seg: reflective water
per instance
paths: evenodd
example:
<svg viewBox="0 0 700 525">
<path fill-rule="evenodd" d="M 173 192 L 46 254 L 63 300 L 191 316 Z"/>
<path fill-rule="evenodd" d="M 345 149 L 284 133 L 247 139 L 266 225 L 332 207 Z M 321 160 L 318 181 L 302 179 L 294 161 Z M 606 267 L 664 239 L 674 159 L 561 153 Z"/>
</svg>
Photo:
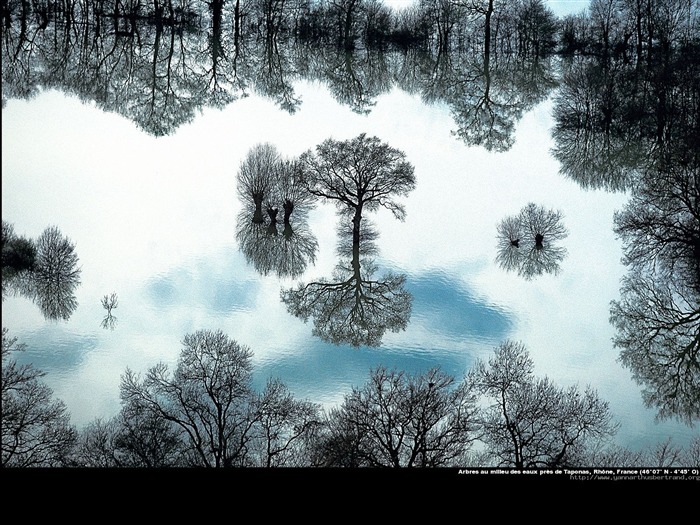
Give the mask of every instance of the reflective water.
<svg viewBox="0 0 700 525">
<path fill-rule="evenodd" d="M 66 320 L 47 320 L 35 303 L 26 297 L 9 297 L 3 300 L 2 325 L 28 347 L 23 357 L 48 373 L 45 379 L 57 397 L 65 401 L 76 426 L 118 412 L 120 375 L 128 368 L 141 372 L 160 361 L 175 365 L 183 335 L 202 329 L 220 329 L 254 351 L 256 385 L 261 387 L 270 375 L 282 378 L 296 396 L 332 406 L 368 377 L 369 369 L 380 364 L 415 372 L 437 365 L 458 378 L 506 338 L 524 342 L 534 360 L 536 374 L 548 376 L 561 386 L 591 384 L 608 403 L 620 426 L 617 442 L 634 449 L 670 438 L 683 445 L 698 431 L 674 420 L 655 421 L 655 409 L 644 407 L 639 386 L 619 361 L 610 319 L 610 303 L 620 297 L 620 283 L 627 270 L 621 262 L 622 246 L 613 231 L 613 215 L 629 201 L 629 193 L 592 187 L 562 173 L 562 163 L 553 156 L 554 103 L 557 93 L 555 68 L 548 71 L 529 84 L 511 79 L 533 74 L 533 69 L 512 69 L 483 78 L 492 100 L 506 108 L 499 133 L 474 123 L 482 117 L 472 99 L 479 90 L 448 95 L 417 82 L 412 84 L 395 72 L 364 101 L 353 96 L 353 105 L 327 82 L 291 75 L 284 100 L 294 100 L 293 111 L 259 87 L 230 103 L 195 110 L 161 135 L 152 133 L 154 121 L 133 121 L 103 103 L 53 89 L 42 89 L 29 99 L 7 98 L 2 115 L 2 216 L 19 234 L 35 239 L 48 225 L 55 225 L 75 243 L 82 275 L 74 296 L 79 306 Z M 277 271 L 262 272 L 237 235 L 244 206 L 236 195 L 236 173 L 245 155 L 256 143 L 272 142 L 283 155 L 297 156 L 328 138 L 346 140 L 365 132 L 404 152 L 415 169 L 416 187 L 402 202 L 408 214 L 403 222 L 384 209 L 365 214 L 378 233 L 373 261 L 379 275 L 389 272 L 405 276 L 404 286 L 413 299 L 406 329 L 384 332 L 377 347 L 330 344 L 313 334 L 314 323 L 293 316 L 280 294 L 300 283 L 331 277 L 338 263 L 347 263 L 337 254 L 339 218 L 333 205 L 321 202 L 309 213 L 306 230 L 316 243 L 313 258 L 294 278 Z M 558 241 L 563 251 L 554 271 L 517 272 L 499 265 L 499 226 L 505 218 L 517 216 L 529 203 L 558 212 L 567 234 Z M 112 293 L 119 299 L 108 320 L 101 300 Z M 366 85 L 380 80 L 370 74 L 364 77 Z"/>
</svg>

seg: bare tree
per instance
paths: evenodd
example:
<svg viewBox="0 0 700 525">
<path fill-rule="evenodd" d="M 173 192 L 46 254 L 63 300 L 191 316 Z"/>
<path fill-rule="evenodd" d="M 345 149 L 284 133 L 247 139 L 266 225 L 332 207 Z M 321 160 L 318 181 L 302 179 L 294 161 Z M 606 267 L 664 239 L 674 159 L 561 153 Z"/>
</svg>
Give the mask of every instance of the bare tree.
<svg viewBox="0 0 700 525">
<path fill-rule="evenodd" d="M 29 365 L 20 365 L 9 355 L 14 351 L 22 351 L 25 346 L 17 344 L 16 338 L 10 338 L 7 329 L 3 327 L 2 332 L 1 419 L 2 467 L 61 467 L 70 465 L 70 455 L 77 436 L 76 430 L 69 424 L 70 416 L 63 401 L 53 398 L 53 391 L 40 379 L 46 374 Z"/>
<path fill-rule="evenodd" d="M 252 354 L 249 348 L 239 344 L 219 330 L 201 330 L 185 336 L 182 351 L 174 375 L 169 374 L 167 365 L 161 363 L 151 368 L 143 379 L 128 369 L 122 378 L 121 389 L 122 402 L 145 410 L 180 427 L 184 433 L 195 465 L 210 467 L 229 467 L 245 465 L 247 445 L 253 421 L 251 403 L 251 362 Z"/>
<path fill-rule="evenodd" d="M 483 440 L 498 466 L 521 468 L 563 467 L 581 465 L 585 460 L 587 448 L 615 434 L 617 428 L 608 409 L 608 403 L 599 399 L 595 391 L 588 387 L 581 393 L 576 385 L 566 389 L 557 388 L 547 377 L 539 379 L 534 376 L 534 365 L 525 347 L 520 343 L 506 341 L 496 348 L 494 356 L 489 359 L 488 364 L 480 360 L 468 374 L 469 382 L 492 403 L 483 412 Z"/>
<path fill-rule="evenodd" d="M 75 244 L 61 233 L 57 227 L 53 226 L 45 229 L 36 241 L 37 255 L 34 271 L 32 273 L 32 281 L 36 294 L 35 300 L 46 317 L 53 320 L 62 319 L 67 320 L 78 306 L 74 293 L 75 288 L 80 284 L 80 278 L 81 270 L 78 266 L 78 258 L 75 248 Z"/>
<path fill-rule="evenodd" d="M 454 378 L 435 368 L 419 375 L 412 376 L 400 371 L 390 371 L 383 366 L 371 371 L 369 380 L 362 388 L 354 388 L 339 408 L 330 412 L 327 421 L 327 434 L 319 446 L 324 450 L 326 466 L 375 467 L 439 467 L 463 465 L 476 438 L 476 408 L 474 395 L 465 382 L 455 383 Z"/>
<path fill-rule="evenodd" d="M 623 278 L 620 299 L 611 303 L 610 319 L 617 332 L 613 341 L 620 350 L 620 362 L 632 371 L 634 380 L 643 386 L 642 397 L 647 406 L 656 407 L 658 418 L 663 419 L 675 417 L 689 424 L 700 419 L 700 310 L 696 293 L 688 290 L 685 284 L 674 279 L 653 278 L 638 271 L 633 271 Z"/>
<path fill-rule="evenodd" d="M 517 216 L 507 217 L 501 221 L 497 227 L 498 249 L 496 260 L 502 268 L 511 271 L 515 271 L 524 278 L 529 279 L 544 273 L 558 274 L 560 268 L 559 264 L 566 254 L 566 249 L 557 245 L 558 241 L 566 237 L 568 233 L 562 222 L 562 212 L 549 210 L 530 202 Z"/>
<path fill-rule="evenodd" d="M 255 210 L 253 221 L 257 223 L 263 223 L 262 207 L 265 200 L 270 198 L 270 194 L 273 188 L 275 178 L 280 160 L 280 156 L 275 146 L 269 143 L 256 144 L 248 153 L 240 165 L 237 178 L 237 192 L 243 202 L 253 202 Z"/>
<path fill-rule="evenodd" d="M 376 137 L 368 137 L 363 133 L 351 140 L 343 141 L 328 139 L 317 146 L 315 152 L 309 151 L 301 155 L 300 159 L 305 183 L 311 194 L 334 201 L 341 210 L 349 208 L 353 213 L 353 240 L 359 240 L 362 215 L 364 209 L 373 210 L 383 207 L 390 210 L 399 221 L 405 218 L 405 207 L 393 199 L 398 196 L 406 196 L 415 186 L 414 168 L 405 158 L 404 153 L 383 143 Z"/>
<path fill-rule="evenodd" d="M 269 379 L 265 389 L 255 400 L 255 409 L 256 423 L 253 429 L 250 447 L 254 465 L 262 467 L 298 467 L 309 466 L 310 448 L 314 441 L 314 437 L 321 424 L 321 406 L 308 401 L 296 400 L 284 383 L 278 379 Z"/>
</svg>

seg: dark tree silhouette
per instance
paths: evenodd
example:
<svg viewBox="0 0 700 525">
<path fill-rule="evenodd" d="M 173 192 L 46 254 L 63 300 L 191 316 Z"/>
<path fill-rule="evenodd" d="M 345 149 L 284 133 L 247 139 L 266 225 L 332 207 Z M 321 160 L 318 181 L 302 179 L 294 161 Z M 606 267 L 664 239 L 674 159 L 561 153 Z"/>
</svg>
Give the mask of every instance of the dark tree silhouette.
<svg viewBox="0 0 700 525">
<path fill-rule="evenodd" d="M 12 223 L 2 220 L 1 248 L 2 282 L 3 298 L 7 289 L 5 285 L 25 272 L 31 272 L 36 264 L 37 252 L 36 245 L 29 239 L 25 237 L 16 235 Z"/>
<path fill-rule="evenodd" d="M 614 216 L 615 232 L 623 242 L 625 252 L 623 262 L 632 269 L 653 268 L 655 272 L 668 276 L 686 284 L 700 295 L 700 163 L 663 163 L 661 169 L 645 170 L 642 182 L 635 189 L 628 204 Z"/>
<path fill-rule="evenodd" d="M 610 319 L 617 331 L 614 340 L 615 346 L 620 347 L 620 362 L 632 371 L 634 379 L 643 386 L 642 397 L 646 405 L 657 409 L 657 416 L 662 419 L 675 417 L 689 425 L 700 419 L 700 311 L 697 294 L 688 290 L 684 284 L 673 279 L 653 278 L 633 270 L 623 280 L 620 300 L 612 302 Z"/>
<path fill-rule="evenodd" d="M 627 74 L 625 67 L 611 59 L 600 61 L 588 58 L 576 58 L 565 73 L 558 93 L 555 98 L 554 115 L 556 123 L 553 132 L 555 143 L 552 154 L 561 163 L 560 172 L 575 181 L 584 188 L 603 189 L 614 191 L 626 190 L 636 179 L 651 145 L 643 134 L 642 117 L 648 114 L 636 80 L 637 75 Z"/>
<path fill-rule="evenodd" d="M 506 341 L 499 346 L 487 363 L 479 360 L 469 373 L 469 379 L 474 388 L 492 402 L 483 412 L 483 440 L 498 466 L 521 468 L 552 468 L 582 465 L 588 449 L 614 435 L 617 429 L 609 412 L 608 403 L 599 399 L 595 391 L 588 387 L 581 393 L 576 385 L 566 389 L 557 388 L 547 377 L 539 379 L 534 376 L 534 365 L 525 347 L 518 342 Z"/>
<path fill-rule="evenodd" d="M 351 140 L 339 141 L 328 139 L 317 146 L 315 152 L 308 151 L 301 155 L 300 160 L 304 181 L 311 194 L 334 201 L 340 209 L 350 208 L 353 212 L 353 240 L 359 240 L 362 214 L 365 209 L 371 211 L 383 207 L 391 211 L 398 220 L 403 220 L 405 216 L 405 207 L 393 199 L 399 196 L 405 196 L 415 188 L 414 168 L 405 158 L 404 153 L 383 143 L 376 137 L 367 137 L 364 133 Z"/>
<path fill-rule="evenodd" d="M 40 379 L 46 374 L 29 365 L 19 365 L 11 356 L 11 352 L 24 350 L 24 345 L 19 345 L 16 338 L 11 338 L 7 329 L 3 327 L 2 332 L 1 417 L 2 467 L 62 467 L 70 465 L 70 455 L 77 436 L 76 430 L 69 423 L 70 417 L 63 402 L 53 397 L 53 391 Z"/>
<path fill-rule="evenodd" d="M 465 382 L 455 383 L 455 379 L 435 367 L 420 375 L 412 376 L 401 371 L 391 371 L 383 366 L 371 371 L 369 380 L 362 388 L 353 388 L 340 407 L 330 410 L 326 423 L 326 431 L 319 442 L 319 454 L 324 466 L 335 467 L 437 467 L 464 466 L 468 461 L 472 446 L 477 437 L 477 408 L 474 395 Z"/>
<path fill-rule="evenodd" d="M 265 200 L 270 198 L 278 168 L 280 160 L 280 155 L 275 146 L 269 143 L 264 143 L 253 146 L 240 165 L 237 177 L 237 187 L 238 195 L 244 203 L 253 203 L 254 209 L 253 222 L 258 223 L 264 222 L 262 207 Z"/>
<path fill-rule="evenodd" d="M 201 330 L 184 337 L 182 351 L 174 375 L 169 373 L 167 365 L 161 363 L 151 368 L 143 379 L 128 369 L 121 379 L 121 402 L 151 412 L 154 416 L 177 425 L 184 432 L 193 466 L 214 467 L 243 466 L 252 425 L 251 386 L 252 354 L 250 349 L 230 339 L 221 331 Z"/>
<path fill-rule="evenodd" d="M 118 415 L 106 421 L 98 419 L 90 423 L 80 434 L 75 456 L 75 465 L 82 467 L 110 468 L 114 467 L 133 468 L 157 468 L 186 466 L 191 464 L 185 455 L 187 443 L 181 428 L 172 422 L 160 417 L 142 406 L 126 403 Z"/>
<path fill-rule="evenodd" d="M 284 383 L 278 379 L 270 378 L 267 383 L 265 389 L 255 400 L 256 422 L 249 445 L 252 464 L 259 467 L 300 467 L 309 466 L 316 435 L 321 427 L 321 406 L 308 401 L 296 400 Z"/>
<path fill-rule="evenodd" d="M 509 271 L 515 271 L 521 276 L 528 280 L 545 273 L 558 274 L 560 267 L 560 263 L 566 255 L 566 249 L 557 245 L 558 241 L 567 237 L 568 232 L 562 223 L 562 216 L 561 212 L 549 210 L 530 202 L 517 216 L 508 217 L 502 220 L 497 227 L 498 249 L 496 261 L 501 267 Z"/>
<path fill-rule="evenodd" d="M 623 243 L 623 261 L 630 270 L 622 282 L 620 299 L 611 303 L 611 321 L 617 330 L 613 342 L 620 349 L 620 362 L 632 371 L 634 379 L 642 386 L 642 397 L 646 405 L 657 409 L 657 417 L 661 419 L 675 418 L 692 426 L 700 417 L 700 243 L 699 172 L 696 152 L 665 152 L 656 161 L 655 169 L 645 169 L 625 208 L 615 214 L 615 231 Z"/>
</svg>

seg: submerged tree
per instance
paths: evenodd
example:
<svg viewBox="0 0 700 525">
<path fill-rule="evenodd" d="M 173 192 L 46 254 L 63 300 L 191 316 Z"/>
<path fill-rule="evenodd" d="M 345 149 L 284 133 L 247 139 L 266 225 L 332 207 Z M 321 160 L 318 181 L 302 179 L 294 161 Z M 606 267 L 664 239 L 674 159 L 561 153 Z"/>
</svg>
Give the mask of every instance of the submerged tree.
<svg viewBox="0 0 700 525">
<path fill-rule="evenodd" d="M 283 223 L 286 227 L 290 225 L 292 214 L 296 211 L 296 216 L 300 216 L 304 219 L 308 213 L 316 204 L 316 197 L 308 191 L 303 179 L 302 169 L 298 159 L 281 159 L 277 166 L 277 172 L 274 181 L 272 200 L 283 208 Z"/>
<path fill-rule="evenodd" d="M 269 143 L 256 144 L 248 153 L 240 165 L 237 177 L 237 193 L 244 203 L 252 202 L 254 206 L 253 222 L 258 223 L 264 222 L 262 211 L 263 204 L 270 196 L 280 160 L 280 155 L 275 146 Z"/>
<path fill-rule="evenodd" d="M 78 259 L 74 243 L 62 234 L 56 226 L 46 228 L 36 241 L 14 235 L 12 225 L 3 221 L 3 299 L 6 294 L 13 293 L 30 299 L 37 304 L 46 318 L 52 320 L 67 320 L 78 306 L 73 290 L 80 284 L 81 270 L 78 266 Z"/>
<path fill-rule="evenodd" d="M 309 264 L 314 264 L 318 247 L 317 239 L 310 230 L 306 218 L 299 218 L 293 224 L 285 223 L 280 230 L 276 222 L 265 223 L 256 223 L 250 220 L 252 214 L 251 210 L 245 210 L 238 215 L 236 231 L 236 239 L 240 249 L 249 263 L 262 275 L 273 273 L 281 277 L 296 278 L 305 272 Z"/>
<path fill-rule="evenodd" d="M 29 365 L 19 365 L 11 356 L 11 352 L 24 350 L 24 346 L 17 344 L 16 338 L 10 338 L 7 328 L 2 328 L 2 376 L 1 387 L 2 401 L 0 410 L 2 447 L 2 467 L 62 467 L 70 465 L 70 454 L 76 441 L 77 431 L 69 424 L 70 416 L 63 401 L 53 398 L 53 391 L 40 379 L 46 374 Z"/>
<path fill-rule="evenodd" d="M 326 431 L 319 443 L 319 457 L 322 465 L 330 467 L 438 467 L 463 466 L 468 459 L 473 444 L 477 438 L 477 408 L 474 395 L 466 382 L 455 383 L 455 379 L 435 367 L 422 374 L 413 376 L 401 371 L 391 371 L 383 366 L 371 371 L 369 380 L 363 387 L 355 388 L 345 398 L 341 406 L 330 411 L 326 423 Z"/>
<path fill-rule="evenodd" d="M 506 341 L 495 349 L 495 353 L 486 364 L 480 360 L 468 375 L 474 388 L 492 402 L 482 414 L 483 440 L 498 466 L 521 468 L 561 468 L 585 464 L 585 458 L 589 448 L 604 441 L 616 432 L 607 402 L 602 401 L 589 386 L 581 393 L 576 385 L 564 390 L 556 386 L 547 378 L 536 378 L 533 373 L 534 365 L 525 347 L 518 342 Z"/>
<path fill-rule="evenodd" d="M 562 223 L 562 214 L 558 211 L 549 210 L 530 202 L 517 216 L 508 217 L 502 220 L 497 227 L 498 249 L 496 261 L 501 267 L 509 271 L 515 271 L 521 276 L 528 280 L 544 273 L 558 274 L 559 265 L 567 253 L 565 248 L 558 246 L 557 242 L 567 237 L 568 232 Z"/>
<path fill-rule="evenodd" d="M 376 137 L 368 137 L 363 133 L 351 140 L 339 141 L 328 139 L 318 145 L 314 151 L 306 151 L 300 158 L 304 182 L 311 194 L 334 201 L 340 210 L 349 209 L 353 212 L 353 240 L 359 240 L 362 214 L 365 209 L 371 211 L 383 207 L 389 210 L 401 221 L 405 218 L 405 207 L 393 199 L 398 196 L 405 196 L 415 188 L 414 168 L 405 158 L 404 153 L 383 143 Z"/>
</svg>

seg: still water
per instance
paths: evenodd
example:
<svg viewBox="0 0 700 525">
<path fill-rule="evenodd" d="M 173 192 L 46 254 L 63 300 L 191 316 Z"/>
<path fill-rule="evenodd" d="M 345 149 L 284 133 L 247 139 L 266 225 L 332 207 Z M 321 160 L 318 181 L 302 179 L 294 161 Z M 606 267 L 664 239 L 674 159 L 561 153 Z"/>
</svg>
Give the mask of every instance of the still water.
<svg viewBox="0 0 700 525">
<path fill-rule="evenodd" d="M 20 358 L 47 372 L 45 381 L 66 404 L 76 426 L 118 413 L 120 376 L 128 368 L 140 372 L 159 362 L 176 364 L 184 335 L 202 329 L 219 329 L 254 351 L 255 385 L 261 389 L 269 377 L 280 377 L 297 397 L 334 407 L 353 386 L 363 385 L 372 366 L 384 365 L 418 373 L 436 365 L 458 378 L 507 338 L 523 342 L 529 350 L 538 376 L 549 376 L 559 387 L 591 385 L 609 405 L 620 426 L 616 442 L 635 450 L 670 438 L 682 446 L 698 431 L 675 421 L 655 421 L 655 409 L 644 407 L 639 386 L 619 362 L 609 318 L 611 301 L 619 298 L 620 280 L 625 273 L 621 244 L 613 232 L 613 214 L 629 200 L 627 193 L 585 188 L 560 173 L 561 166 L 552 154 L 553 104 L 556 88 L 514 118 L 510 146 L 499 152 L 461 140 L 451 106 L 395 86 L 376 96 L 368 111 L 359 111 L 339 102 L 324 83 L 295 78 L 292 84 L 297 109 L 283 112 L 275 101 L 254 91 L 220 109 L 206 108 L 166 136 L 153 136 L 122 115 L 100 109 L 94 102 L 48 88 L 28 100 L 8 99 L 2 113 L 2 219 L 13 224 L 17 234 L 35 238 L 49 225 L 55 225 L 75 243 L 82 273 L 75 295 L 79 305 L 68 320 L 48 321 L 34 303 L 23 297 L 4 299 L 1 323 L 28 348 Z M 406 330 L 385 333 L 379 347 L 333 345 L 313 336 L 313 319 L 306 323 L 290 314 L 280 298 L 281 291 L 298 283 L 331 276 L 339 260 L 336 209 L 322 201 L 308 214 L 308 232 L 316 242 L 316 252 L 302 274 L 292 278 L 272 272 L 262 275 L 245 255 L 236 235 L 242 205 L 236 194 L 237 168 L 252 146 L 269 141 L 285 156 L 297 156 L 328 138 L 347 140 L 364 132 L 404 152 L 415 168 L 416 188 L 402 201 L 407 213 L 403 223 L 384 209 L 365 214 L 379 233 L 375 263 L 379 270 L 406 275 L 405 287 L 414 297 Z M 561 243 L 566 252 L 557 271 L 528 278 L 497 265 L 497 227 L 504 218 L 516 214 L 530 203 L 560 212 L 568 234 Z M 114 292 L 118 297 L 113 326 L 105 326 L 101 298 Z"/>
</svg>

